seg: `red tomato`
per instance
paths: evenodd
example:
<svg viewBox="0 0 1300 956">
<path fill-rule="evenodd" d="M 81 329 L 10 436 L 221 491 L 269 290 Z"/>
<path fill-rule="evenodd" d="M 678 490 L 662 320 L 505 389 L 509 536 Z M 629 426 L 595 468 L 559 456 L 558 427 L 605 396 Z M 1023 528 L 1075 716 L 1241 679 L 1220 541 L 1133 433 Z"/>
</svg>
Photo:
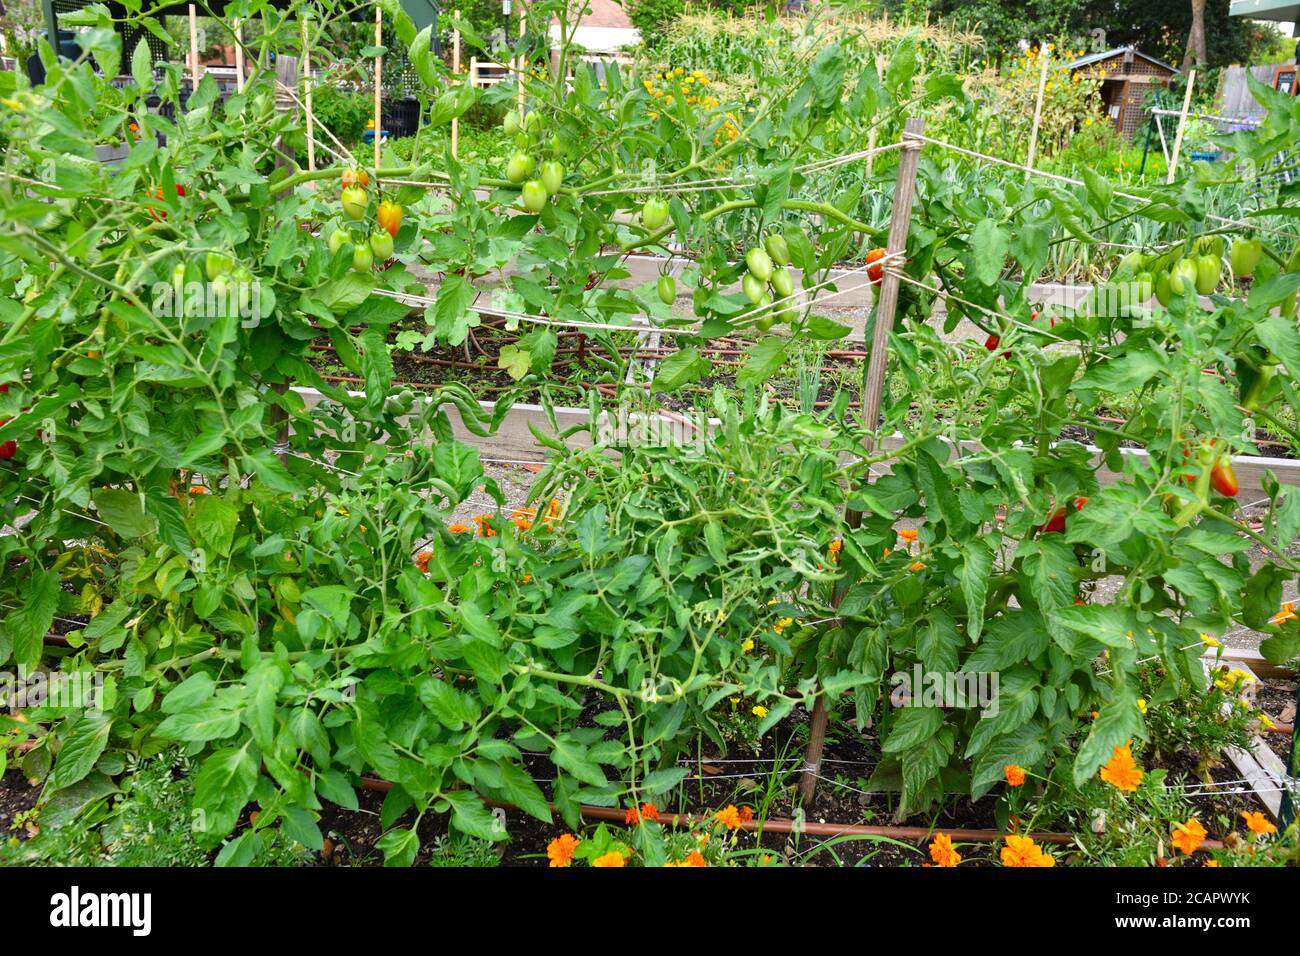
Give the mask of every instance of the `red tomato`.
<svg viewBox="0 0 1300 956">
<path fill-rule="evenodd" d="M 882 281 L 884 266 L 878 262 L 887 254 L 885 248 L 873 248 L 867 253 L 866 260 L 869 267 L 867 271 L 870 283 L 877 286 Z M 874 265 L 871 263 L 878 263 Z"/>
<path fill-rule="evenodd" d="M 1041 533 L 1059 533 L 1064 531 L 1066 519 L 1066 509 L 1062 507 L 1053 511 L 1047 521 L 1041 525 L 1037 526 L 1037 531 Z"/>
</svg>

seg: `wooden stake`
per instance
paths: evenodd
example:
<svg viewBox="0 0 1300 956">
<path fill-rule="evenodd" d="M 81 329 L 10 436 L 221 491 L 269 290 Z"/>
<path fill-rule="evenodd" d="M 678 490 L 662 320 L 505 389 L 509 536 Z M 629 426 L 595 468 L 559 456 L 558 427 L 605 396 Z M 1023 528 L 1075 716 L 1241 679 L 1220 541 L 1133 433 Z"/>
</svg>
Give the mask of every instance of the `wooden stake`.
<svg viewBox="0 0 1300 956">
<path fill-rule="evenodd" d="M 378 187 L 378 172 L 381 162 L 381 145 L 382 113 L 381 109 L 382 55 L 376 58 L 374 74 L 374 165 L 376 172 L 376 186 Z M 375 46 L 382 46 L 382 8 L 377 5 L 375 11 Z"/>
<path fill-rule="evenodd" d="M 1188 75 L 1188 80 L 1180 115 L 1174 144 L 1173 153 L 1168 166 L 1166 183 L 1170 184 L 1174 181 L 1186 125 L 1187 116 L 1190 106 L 1196 74 L 1196 70 L 1192 69 Z"/>
<path fill-rule="evenodd" d="M 196 91 L 200 81 L 200 62 L 197 37 L 197 13 L 195 4 L 189 4 L 188 10 L 190 45 L 192 88 Z"/>
<path fill-rule="evenodd" d="M 302 21 L 302 39 L 303 77 L 306 123 L 306 143 L 309 173 L 316 170 L 315 153 L 311 66 L 309 50 L 308 18 L 304 17 Z"/>
<path fill-rule="evenodd" d="M 921 142 L 919 138 L 925 127 L 921 118 L 910 118 L 906 121 L 886 251 L 888 257 L 875 314 L 875 323 L 863 394 L 863 425 L 870 432 L 877 430 L 888 356 L 888 343 L 897 308 L 900 280 L 893 270 L 903 268 L 902 256 L 906 249 Z M 813 804 L 825 741 L 828 712 L 823 694 L 819 695 L 814 705 L 803 774 L 800 784 L 803 806 L 806 811 Z M 848 509 L 845 514 L 846 523 L 851 529 L 860 526 L 862 513 Z M 834 603 L 837 607 L 848 590 L 840 587 L 835 594 Z M 869 452 L 875 446 L 875 441 L 869 438 L 863 443 Z"/>
<path fill-rule="evenodd" d="M 461 51 L 460 30 L 454 25 L 453 30 L 452 68 L 454 76 L 459 77 L 460 71 Z M 453 159 L 458 157 L 458 117 L 453 117 L 451 124 L 451 152 Z M 458 21 L 460 17 L 460 11 L 456 10 L 453 17 Z"/>
<path fill-rule="evenodd" d="M 233 26 L 236 41 L 235 48 L 236 91 L 242 93 L 244 87 L 244 71 L 245 67 L 242 32 L 242 20 L 234 19 Z"/>
<path fill-rule="evenodd" d="M 1028 150 L 1027 167 L 1033 169 L 1041 118 L 1050 55 L 1046 49 L 1040 46 L 1041 67 L 1040 72 L 1040 79 Z"/>
</svg>

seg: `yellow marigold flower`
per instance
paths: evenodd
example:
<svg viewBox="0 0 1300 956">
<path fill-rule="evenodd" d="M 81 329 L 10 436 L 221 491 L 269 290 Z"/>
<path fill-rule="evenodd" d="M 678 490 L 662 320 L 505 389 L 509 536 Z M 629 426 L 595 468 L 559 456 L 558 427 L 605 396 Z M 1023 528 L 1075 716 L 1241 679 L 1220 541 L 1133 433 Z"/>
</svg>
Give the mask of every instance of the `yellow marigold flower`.
<svg viewBox="0 0 1300 956">
<path fill-rule="evenodd" d="M 1267 730 L 1271 731 L 1276 729 L 1276 724 L 1267 713 L 1260 711 L 1258 717 L 1259 722 L 1261 727 Z"/>
<path fill-rule="evenodd" d="M 752 709 L 752 714 L 760 718 L 765 718 L 768 713 L 768 709 L 762 705 L 755 705 Z"/>
<path fill-rule="evenodd" d="M 1220 641 L 1219 641 L 1207 633 L 1201 633 L 1200 638 L 1201 642 L 1208 647 L 1213 648 L 1218 648 L 1223 646 Z"/>
<path fill-rule="evenodd" d="M 1207 832 L 1198 820 L 1193 816 L 1184 823 L 1173 823 L 1171 841 L 1176 848 L 1185 855 L 1190 855 L 1196 851 L 1205 840 Z"/>
<path fill-rule="evenodd" d="M 1000 852 L 1001 860 L 1004 866 L 1011 867 L 1054 867 L 1056 859 L 1036 845 L 1032 838 L 1010 834 L 1005 839 L 1005 845 Z"/>
<path fill-rule="evenodd" d="M 1126 746 L 1115 746 L 1111 760 L 1100 770 L 1101 779 L 1122 791 L 1135 792 L 1145 773 L 1136 766 L 1131 750 L 1131 741 Z"/>
<path fill-rule="evenodd" d="M 570 865 L 574 852 L 580 842 L 571 834 L 564 834 L 550 842 L 547 847 L 547 853 L 550 867 L 566 867 Z"/>
<path fill-rule="evenodd" d="M 1241 814 L 1249 830 L 1253 833 L 1261 835 L 1275 833 L 1277 829 L 1275 825 L 1267 819 L 1263 813 L 1258 811 L 1251 812 L 1242 810 Z"/>
<path fill-rule="evenodd" d="M 749 653 L 755 648 L 755 641 L 751 638 L 747 638 L 741 643 L 740 648 L 743 653 Z"/>
<path fill-rule="evenodd" d="M 715 818 L 729 830 L 735 830 L 740 828 L 742 824 L 742 820 L 740 812 L 734 804 L 728 804 L 726 807 L 714 814 Z"/>
<path fill-rule="evenodd" d="M 1011 786 L 1016 787 L 1022 786 L 1025 781 L 1025 772 L 1023 768 L 1015 764 L 1008 764 L 1004 766 L 1004 772 L 1007 783 Z"/>
<path fill-rule="evenodd" d="M 1143 698 L 1138 698 L 1136 701 L 1138 708 L 1144 716 L 1147 712 L 1148 706 L 1146 700 Z"/>
<path fill-rule="evenodd" d="M 1220 867 L 1220 863 L 1215 859 L 1211 858 L 1206 860 L 1203 865 L 1206 867 L 1216 868 Z"/>
<path fill-rule="evenodd" d="M 611 851 L 594 859 L 591 864 L 592 867 L 607 868 L 620 868 L 625 866 L 625 859 L 622 853 L 615 851 Z"/>
<path fill-rule="evenodd" d="M 928 847 L 933 863 L 939 867 L 955 867 L 962 861 L 962 857 L 952 846 L 951 838 L 946 833 L 937 833 L 933 841 Z"/>
</svg>

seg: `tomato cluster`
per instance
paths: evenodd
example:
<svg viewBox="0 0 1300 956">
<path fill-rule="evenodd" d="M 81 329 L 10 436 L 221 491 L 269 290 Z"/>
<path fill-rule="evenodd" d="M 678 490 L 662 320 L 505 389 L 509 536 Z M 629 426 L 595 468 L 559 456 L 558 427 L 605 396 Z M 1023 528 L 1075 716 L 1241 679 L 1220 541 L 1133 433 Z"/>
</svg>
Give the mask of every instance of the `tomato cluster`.
<svg viewBox="0 0 1300 956">
<path fill-rule="evenodd" d="M 358 272 L 368 272 L 376 262 L 385 263 L 392 257 L 396 238 L 404 215 L 402 206 L 390 200 L 380 200 L 375 213 L 375 227 L 368 236 L 358 235 L 343 225 L 336 226 L 326 242 L 332 257 L 348 246 L 352 251 L 352 269 Z M 358 223 L 365 219 L 370 207 L 370 198 L 368 193 L 369 175 L 365 169 L 348 169 L 342 173 L 340 201 L 345 220 Z"/>
<path fill-rule="evenodd" d="M 502 126 L 507 135 L 515 138 L 516 150 L 507 162 L 506 177 L 509 182 L 520 187 L 520 201 L 524 210 L 534 215 L 540 214 L 547 204 L 561 189 L 566 173 L 558 157 L 562 150 L 558 136 L 551 136 L 550 148 L 555 157 L 542 161 L 539 171 L 535 158 L 530 151 L 537 145 L 543 126 L 541 113 L 528 112 L 522 121 L 516 111 L 508 111 L 503 119 Z"/>
</svg>

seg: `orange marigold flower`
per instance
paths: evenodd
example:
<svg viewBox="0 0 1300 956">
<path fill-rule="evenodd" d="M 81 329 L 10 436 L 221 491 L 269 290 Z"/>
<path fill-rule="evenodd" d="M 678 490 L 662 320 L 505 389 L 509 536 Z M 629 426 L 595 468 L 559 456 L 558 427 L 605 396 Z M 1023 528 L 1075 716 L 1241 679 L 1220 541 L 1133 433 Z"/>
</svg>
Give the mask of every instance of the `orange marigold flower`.
<svg viewBox="0 0 1300 956">
<path fill-rule="evenodd" d="M 929 851 L 934 864 L 939 867 L 955 867 L 962 862 L 962 858 L 953 847 L 950 837 L 944 833 L 937 833 L 934 840 L 929 846 Z"/>
<path fill-rule="evenodd" d="M 1256 811 L 1254 812 L 1242 811 L 1241 814 L 1249 830 L 1253 833 L 1262 835 L 1276 832 L 1276 826 L 1266 818 L 1262 812 Z"/>
<path fill-rule="evenodd" d="M 1295 602 L 1285 602 L 1281 604 L 1279 613 L 1270 619 L 1270 624 L 1280 624 L 1287 620 L 1295 619 L 1297 616 L 1295 612 Z"/>
<path fill-rule="evenodd" d="M 734 830 L 740 828 L 742 824 L 742 820 L 740 812 L 736 806 L 730 804 L 714 814 L 715 818 L 724 825 L 727 829 Z"/>
<path fill-rule="evenodd" d="M 496 535 L 496 531 L 490 526 L 489 522 L 492 516 L 488 514 L 474 516 L 473 520 L 477 527 L 478 536 L 491 537 Z"/>
<path fill-rule="evenodd" d="M 660 814 L 656 806 L 650 803 L 643 803 L 640 807 L 640 815 L 642 819 L 657 822 L 660 818 Z"/>
<path fill-rule="evenodd" d="M 1115 746 L 1111 760 L 1100 770 L 1101 779 L 1122 791 L 1135 792 L 1143 777 L 1143 771 L 1137 768 L 1131 752 L 1131 741 L 1126 746 Z"/>
<path fill-rule="evenodd" d="M 1007 783 L 1013 787 L 1018 787 L 1023 785 L 1025 781 L 1025 770 L 1021 767 L 1015 764 L 1008 764 L 1004 766 L 1004 772 Z"/>
<path fill-rule="evenodd" d="M 532 520 L 522 519 L 515 519 L 513 522 L 516 527 L 522 532 L 526 532 L 532 528 L 533 524 Z"/>
<path fill-rule="evenodd" d="M 414 562 L 418 570 L 423 574 L 428 572 L 428 566 L 433 556 L 433 552 L 429 551 L 423 551 L 415 555 Z"/>
<path fill-rule="evenodd" d="M 914 529 L 903 529 L 898 531 L 898 537 L 908 542 L 914 542 L 918 540 L 919 532 Z"/>
<path fill-rule="evenodd" d="M 638 824 L 640 821 L 638 810 L 636 807 L 628 807 L 625 813 L 624 822 L 627 825 L 631 825 Z"/>
<path fill-rule="evenodd" d="M 1003 865 L 1009 867 L 1054 867 L 1056 860 L 1051 855 L 1045 852 L 1035 844 L 1032 838 L 1011 834 L 1004 839 L 1006 844 L 1002 849 L 1000 854 Z"/>
<path fill-rule="evenodd" d="M 1207 832 L 1200 822 L 1193 816 L 1184 823 L 1173 823 L 1171 842 L 1179 851 L 1186 855 L 1191 855 L 1204 842 Z"/>
<path fill-rule="evenodd" d="M 591 864 L 592 867 L 607 868 L 620 868 L 625 866 L 625 858 L 622 853 L 615 851 L 611 851 L 594 859 Z"/>
<path fill-rule="evenodd" d="M 1210 859 L 1206 859 L 1203 865 L 1206 867 L 1217 868 L 1221 866 L 1218 860 L 1211 858 Z"/>
<path fill-rule="evenodd" d="M 693 867 L 708 867 L 708 863 L 703 856 L 698 850 L 693 850 L 686 858 L 683 862 L 683 865 Z"/>
<path fill-rule="evenodd" d="M 828 555 L 832 561 L 836 561 L 843 547 L 843 543 L 841 539 L 835 539 L 830 542 L 828 548 Z"/>
<path fill-rule="evenodd" d="M 574 852 L 580 842 L 571 834 L 564 834 L 550 842 L 547 847 L 547 853 L 550 867 L 566 867 L 570 865 Z"/>
<path fill-rule="evenodd" d="M 746 805 L 738 808 L 741 821 L 747 823 L 754 819 L 754 812 L 752 808 Z"/>
<path fill-rule="evenodd" d="M 927 566 L 921 562 L 915 562 L 909 566 L 909 570 L 916 571 L 922 570 Z"/>
<path fill-rule="evenodd" d="M 202 485 L 191 485 L 189 488 L 189 495 L 204 495 L 208 494 L 208 489 Z"/>
<path fill-rule="evenodd" d="M 455 534 L 468 533 L 472 530 L 470 527 L 460 523 L 455 523 L 448 526 L 448 532 Z"/>
</svg>

